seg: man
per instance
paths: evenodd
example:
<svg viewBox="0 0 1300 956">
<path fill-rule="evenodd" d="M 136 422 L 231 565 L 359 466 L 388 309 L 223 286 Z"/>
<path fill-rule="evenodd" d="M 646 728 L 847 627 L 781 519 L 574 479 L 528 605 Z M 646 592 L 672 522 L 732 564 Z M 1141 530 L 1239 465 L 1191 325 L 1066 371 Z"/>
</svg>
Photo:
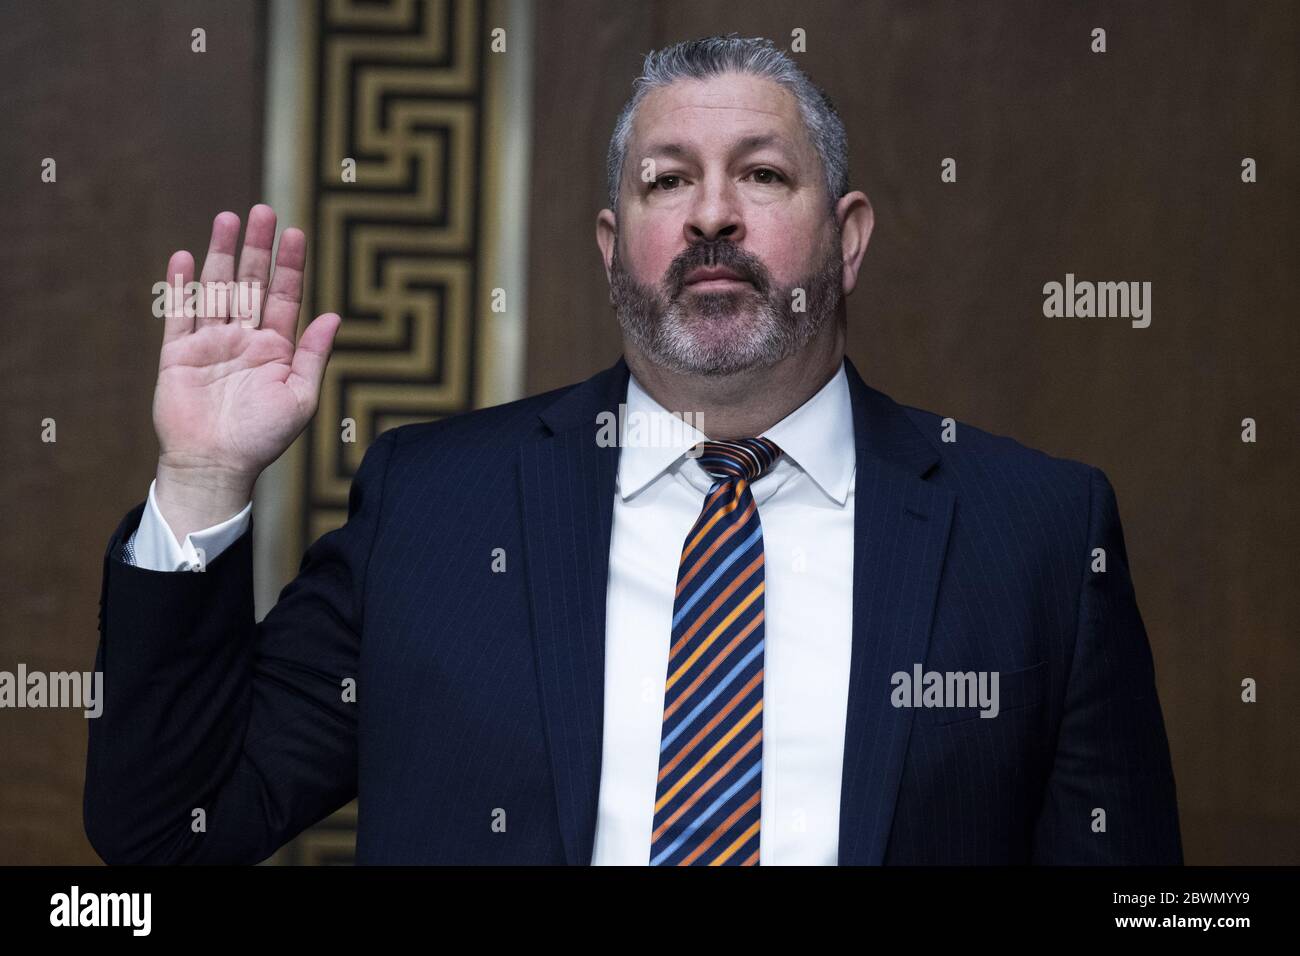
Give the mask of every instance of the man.
<svg viewBox="0 0 1300 956">
<path fill-rule="evenodd" d="M 384 432 L 369 450 L 353 482 L 347 525 L 317 541 L 263 623 L 253 623 L 248 500 L 256 477 L 300 432 L 313 412 L 339 316 L 320 315 L 293 346 L 305 249 L 301 231 L 284 232 L 260 329 L 212 318 L 167 317 L 153 412 L 162 452 L 148 499 L 128 514 L 108 547 L 98 667 L 105 671 L 105 713 L 91 728 L 84 821 L 93 846 L 109 862 L 255 862 L 354 797 L 359 797 L 357 860 L 368 863 L 674 864 L 1181 863 L 1175 791 L 1150 652 L 1133 593 L 1113 490 L 1102 473 L 897 403 L 864 384 L 844 352 L 846 312 L 874 221 L 866 195 L 847 189 L 844 127 L 827 100 L 771 42 L 728 36 L 688 42 L 651 54 L 609 145 L 609 203 L 596 227 L 626 350 L 617 364 L 582 383 L 491 409 Z M 267 280 L 275 216 L 256 206 L 236 269 L 237 216 L 217 216 L 201 282 Z M 167 271 L 191 279 L 194 261 L 179 251 Z"/>
</svg>

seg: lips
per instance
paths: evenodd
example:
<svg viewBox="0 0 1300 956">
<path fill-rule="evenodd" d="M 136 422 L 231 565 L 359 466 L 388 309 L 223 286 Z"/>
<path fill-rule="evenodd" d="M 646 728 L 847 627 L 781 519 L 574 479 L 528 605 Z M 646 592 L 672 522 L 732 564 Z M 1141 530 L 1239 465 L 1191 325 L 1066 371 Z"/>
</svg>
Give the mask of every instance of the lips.
<svg viewBox="0 0 1300 956">
<path fill-rule="evenodd" d="M 702 282 L 717 280 L 749 281 L 734 271 L 724 267 L 712 267 L 710 268 L 697 268 L 688 273 L 686 277 L 686 284 L 691 285 Z"/>
</svg>

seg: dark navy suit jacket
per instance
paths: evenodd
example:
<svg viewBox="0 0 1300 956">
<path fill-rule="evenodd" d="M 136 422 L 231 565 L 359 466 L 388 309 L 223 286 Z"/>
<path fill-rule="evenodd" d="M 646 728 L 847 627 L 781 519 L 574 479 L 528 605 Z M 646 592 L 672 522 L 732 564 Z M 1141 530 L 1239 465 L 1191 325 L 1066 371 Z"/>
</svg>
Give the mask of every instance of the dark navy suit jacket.
<svg viewBox="0 0 1300 956">
<path fill-rule="evenodd" d="M 607 569 L 619 448 L 597 444 L 598 414 L 624 402 L 629 371 L 623 360 L 583 383 L 493 408 L 387 431 L 369 449 L 351 487 L 348 523 L 311 545 L 296 576 L 260 625 L 254 619 L 250 533 L 195 573 L 156 573 L 123 562 L 122 545 L 139 522 L 141 504 L 124 518 L 106 552 L 97 669 L 104 670 L 104 714 L 90 723 L 83 821 L 94 849 L 109 863 L 259 862 L 309 825 L 358 797 L 358 863 L 590 863 L 601 765 Z M 866 385 L 847 358 L 857 455 L 851 670 L 840 797 L 839 862 L 843 864 L 1181 863 L 1174 780 L 1147 639 L 1134 597 L 1114 494 L 1102 472 L 960 424 L 949 443 L 937 415 L 905 407 Z M 927 671 L 999 671 L 1000 713 L 892 706 L 892 675 L 921 663 Z M 1106 571 L 1092 571 L 1095 548 L 1105 549 Z M 356 703 L 343 699 L 346 679 L 356 679 Z"/>
</svg>

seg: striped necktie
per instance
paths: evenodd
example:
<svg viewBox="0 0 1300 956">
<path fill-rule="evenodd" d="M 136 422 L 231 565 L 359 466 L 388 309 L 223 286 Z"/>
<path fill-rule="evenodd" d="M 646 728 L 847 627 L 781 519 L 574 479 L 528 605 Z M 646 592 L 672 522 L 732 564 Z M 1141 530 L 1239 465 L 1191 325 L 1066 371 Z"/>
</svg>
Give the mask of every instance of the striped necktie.
<svg viewBox="0 0 1300 956">
<path fill-rule="evenodd" d="M 764 552 L 760 519 L 750 486 L 773 466 L 782 453 L 774 442 L 762 437 L 728 441 L 704 441 L 698 462 L 714 480 L 700 514 L 686 538 L 679 564 L 665 691 L 659 767 L 650 855 L 650 865 L 758 865 L 759 859 L 764 642 Z"/>
</svg>

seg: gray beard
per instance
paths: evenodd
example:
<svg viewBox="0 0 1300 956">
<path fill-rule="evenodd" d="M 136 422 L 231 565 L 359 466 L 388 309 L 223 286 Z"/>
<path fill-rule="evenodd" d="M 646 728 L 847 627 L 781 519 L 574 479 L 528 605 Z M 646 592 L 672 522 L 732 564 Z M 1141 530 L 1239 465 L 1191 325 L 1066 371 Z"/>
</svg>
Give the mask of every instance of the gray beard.
<svg viewBox="0 0 1300 956">
<path fill-rule="evenodd" d="M 678 373 L 725 375 L 750 369 L 769 367 L 804 348 L 827 323 L 834 320 L 842 300 L 842 265 L 838 240 L 832 243 L 830 253 L 816 272 L 789 286 L 773 286 L 765 268 L 757 259 L 735 251 L 713 256 L 690 249 L 670 269 L 664 284 L 669 289 L 682 289 L 681 278 L 694 266 L 717 263 L 732 266 L 753 280 L 751 287 L 737 291 L 698 293 L 683 290 L 674 296 L 636 281 L 622 266 L 616 239 L 611 266 L 611 300 L 626 338 L 654 364 Z M 794 311 L 794 290 L 804 289 L 804 311 Z"/>
</svg>

